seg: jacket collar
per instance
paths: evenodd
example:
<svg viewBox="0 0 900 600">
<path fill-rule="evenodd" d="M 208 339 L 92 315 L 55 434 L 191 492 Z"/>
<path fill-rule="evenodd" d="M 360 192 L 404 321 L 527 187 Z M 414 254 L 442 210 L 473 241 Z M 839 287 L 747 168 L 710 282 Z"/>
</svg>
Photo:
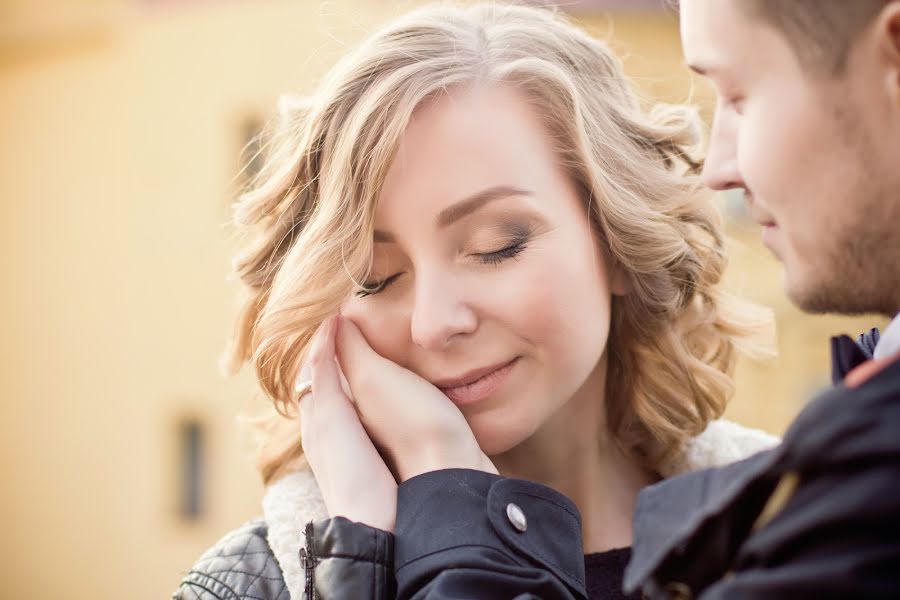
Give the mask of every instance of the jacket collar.
<svg viewBox="0 0 900 600">
<path fill-rule="evenodd" d="M 309 469 L 288 474 L 269 485 L 263 499 L 263 514 L 268 526 L 268 543 L 280 567 L 292 600 L 300 600 L 304 599 L 305 581 L 305 573 L 301 565 L 299 552 L 305 545 L 305 525 L 310 521 L 328 518 L 326 507 L 319 488 L 311 471 Z"/>
<path fill-rule="evenodd" d="M 674 561 L 678 566 L 678 582 L 697 582 L 702 578 L 694 569 L 707 573 L 726 573 L 732 558 L 731 554 L 723 551 L 706 551 L 701 540 L 720 533 L 724 526 L 714 529 L 708 525 L 713 522 L 720 523 L 723 512 L 744 497 L 750 483 L 758 481 L 780 457 L 778 452 L 784 447 L 780 446 L 723 468 L 697 471 L 684 476 L 666 480 L 644 489 L 639 495 L 633 518 L 633 534 L 635 542 L 632 548 L 632 557 L 625 572 L 623 588 L 627 594 L 633 593 L 650 580 L 651 572 L 658 575 L 659 570 Z M 702 559 L 693 561 L 681 560 L 688 556 L 698 558 L 702 551 Z M 755 498 L 761 494 L 751 494 Z"/>
<path fill-rule="evenodd" d="M 267 487 L 263 502 L 263 513 L 268 526 L 268 542 L 280 567 L 292 600 L 302 600 L 305 584 L 304 572 L 300 563 L 299 550 L 305 546 L 304 526 L 309 521 L 327 518 L 327 511 L 319 489 L 311 472 L 307 470 L 288 474 Z M 679 456 L 661 467 L 661 474 L 666 477 L 696 470 L 720 466 L 742 459 L 777 444 L 778 439 L 759 430 L 746 428 L 725 420 L 711 422 L 704 432 L 689 441 Z"/>
<path fill-rule="evenodd" d="M 693 472 L 683 477 L 668 479 L 646 488 L 640 493 L 633 518 L 635 543 L 623 583 L 627 594 L 677 571 L 680 581 L 699 587 L 728 571 L 746 528 L 748 514 L 758 515 L 780 476 L 789 471 L 805 472 L 812 468 L 829 472 L 840 472 L 848 464 L 864 464 L 900 455 L 900 438 L 896 434 L 896 425 L 900 410 L 896 400 L 900 391 L 900 353 L 882 361 L 882 368 L 864 381 L 868 384 L 853 390 L 841 384 L 829 389 L 807 405 L 788 430 L 783 444 L 721 469 Z"/>
</svg>

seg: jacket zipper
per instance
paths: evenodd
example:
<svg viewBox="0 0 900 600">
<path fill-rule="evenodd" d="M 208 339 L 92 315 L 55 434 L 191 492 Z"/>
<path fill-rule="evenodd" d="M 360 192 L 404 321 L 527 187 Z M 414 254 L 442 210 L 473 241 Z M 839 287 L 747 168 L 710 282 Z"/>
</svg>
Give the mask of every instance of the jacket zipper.
<svg viewBox="0 0 900 600">
<path fill-rule="evenodd" d="M 305 572 L 305 587 L 307 600 L 315 600 L 319 597 L 316 592 L 314 578 L 314 572 L 316 564 L 316 559 L 314 549 L 314 535 L 312 522 L 308 522 L 305 528 L 305 547 L 300 549 L 299 556 L 301 565 Z"/>
</svg>

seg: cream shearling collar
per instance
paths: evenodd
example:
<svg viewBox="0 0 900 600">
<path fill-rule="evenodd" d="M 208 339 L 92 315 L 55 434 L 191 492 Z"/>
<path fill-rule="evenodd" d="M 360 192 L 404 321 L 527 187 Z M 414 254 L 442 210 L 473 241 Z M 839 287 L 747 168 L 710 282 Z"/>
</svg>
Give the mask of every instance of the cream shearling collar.
<svg viewBox="0 0 900 600">
<path fill-rule="evenodd" d="M 309 470 L 288 474 L 268 487 L 262 502 L 264 517 L 268 527 L 268 542 L 281 569 L 292 600 L 302 600 L 305 584 L 304 571 L 300 564 L 299 551 L 305 544 L 304 527 L 308 521 L 328 518 L 326 508 L 314 476 Z M 725 420 L 711 422 L 705 431 L 690 441 L 678 458 L 662 468 L 662 475 L 667 477 L 695 470 L 720 466 L 739 460 L 778 444 L 777 438 L 759 430 L 746 428 Z"/>
</svg>

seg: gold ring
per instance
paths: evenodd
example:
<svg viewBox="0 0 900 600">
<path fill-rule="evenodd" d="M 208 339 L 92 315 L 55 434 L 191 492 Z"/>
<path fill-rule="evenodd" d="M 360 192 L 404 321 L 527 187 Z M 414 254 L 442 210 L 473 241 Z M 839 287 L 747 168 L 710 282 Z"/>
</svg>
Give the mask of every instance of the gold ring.
<svg viewBox="0 0 900 600">
<path fill-rule="evenodd" d="M 312 392 L 313 383 L 310 379 L 306 381 L 302 381 L 297 383 L 295 387 L 296 400 L 299 402 L 305 394 Z"/>
</svg>

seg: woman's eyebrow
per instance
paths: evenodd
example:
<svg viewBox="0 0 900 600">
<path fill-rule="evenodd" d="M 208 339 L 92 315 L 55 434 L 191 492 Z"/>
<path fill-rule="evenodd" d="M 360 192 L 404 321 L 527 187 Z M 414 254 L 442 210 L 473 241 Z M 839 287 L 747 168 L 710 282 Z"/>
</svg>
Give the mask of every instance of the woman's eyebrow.
<svg viewBox="0 0 900 600">
<path fill-rule="evenodd" d="M 482 190 L 471 195 L 442 210 L 435 221 L 438 228 L 445 228 L 466 216 L 482 208 L 493 201 L 514 196 L 533 196 L 533 192 L 506 185 L 499 185 Z"/>
<path fill-rule="evenodd" d="M 533 192 L 507 185 L 497 185 L 477 192 L 461 200 L 442 210 L 436 219 L 437 228 L 445 228 L 474 212 L 484 207 L 493 201 L 514 196 L 534 196 Z M 394 241 L 394 236 L 386 232 L 375 230 L 374 235 L 374 243 L 390 243 Z"/>
<path fill-rule="evenodd" d="M 447 227 L 496 200 L 513 196 L 534 196 L 535 193 L 509 185 L 495 185 L 468 196 L 442 210 L 436 220 L 438 229 Z M 375 243 L 389 244 L 395 241 L 393 234 L 375 229 Z"/>
</svg>

